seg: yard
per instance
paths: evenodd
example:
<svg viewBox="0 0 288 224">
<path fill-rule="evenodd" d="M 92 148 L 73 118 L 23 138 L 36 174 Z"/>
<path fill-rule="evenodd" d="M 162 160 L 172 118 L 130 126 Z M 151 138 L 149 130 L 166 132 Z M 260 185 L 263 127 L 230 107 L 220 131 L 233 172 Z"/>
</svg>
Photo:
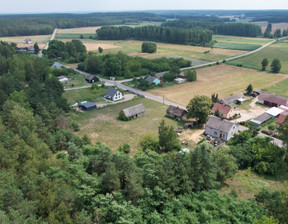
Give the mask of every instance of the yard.
<svg viewBox="0 0 288 224">
<path fill-rule="evenodd" d="M 287 58 L 288 50 L 288 40 L 283 40 L 283 41 L 273 44 L 262 50 L 254 54 L 235 60 L 227 63 L 230 64 L 234 64 L 232 65 L 242 64 L 243 66 L 244 67 L 256 69 L 260 70 L 261 68 L 261 63 L 264 58 L 266 58 L 269 60 L 269 64 L 271 63 L 274 58 L 279 58 L 282 66 L 281 71 L 281 72 L 286 73 L 288 73 L 288 56 Z M 270 66 L 271 65 L 267 66 L 267 70 L 270 70 Z"/>
<path fill-rule="evenodd" d="M 167 106 L 151 100 L 137 97 L 130 101 L 109 106 L 98 110 L 77 114 L 75 119 L 80 126 L 80 131 L 76 133 L 81 136 L 87 133 L 94 143 L 99 142 L 106 144 L 114 151 L 118 148 L 120 144 L 128 143 L 131 147 L 131 153 L 136 153 L 141 136 L 145 133 L 151 132 L 158 136 L 158 127 L 161 120 L 164 119 L 166 124 L 174 126 L 174 127 L 183 126 L 183 122 L 179 122 L 165 117 Z M 140 104 L 142 102 L 146 109 L 146 115 L 129 121 L 122 121 L 117 119 L 119 112 L 125 108 Z"/>
<path fill-rule="evenodd" d="M 212 93 L 218 93 L 220 98 L 226 97 L 240 92 L 244 92 L 248 85 L 251 84 L 253 85 L 254 89 L 263 89 L 275 84 L 288 78 L 287 74 L 272 74 L 272 73 L 256 71 L 256 70 L 221 64 L 222 65 L 211 66 L 196 70 L 198 78 L 197 81 L 175 85 L 165 88 L 161 88 L 149 91 L 152 95 L 163 96 L 167 99 L 185 106 L 189 103 L 190 99 L 197 95 L 205 95 L 210 97 Z"/>
<path fill-rule="evenodd" d="M 40 49 L 44 48 L 48 41 L 49 41 L 50 37 L 50 35 L 39 35 L 35 36 L 22 36 L 4 37 L 0 37 L 0 41 L 10 42 L 16 43 L 18 47 L 25 47 L 32 46 L 37 42 L 40 48 Z M 32 44 L 25 44 L 24 41 L 26 38 L 30 38 L 33 42 Z"/>
</svg>

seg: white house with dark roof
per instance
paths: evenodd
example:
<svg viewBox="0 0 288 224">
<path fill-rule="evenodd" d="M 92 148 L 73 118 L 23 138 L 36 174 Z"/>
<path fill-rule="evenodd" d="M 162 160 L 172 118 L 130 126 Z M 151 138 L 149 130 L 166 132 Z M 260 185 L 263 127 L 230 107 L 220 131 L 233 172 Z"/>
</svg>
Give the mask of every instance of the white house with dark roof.
<svg viewBox="0 0 288 224">
<path fill-rule="evenodd" d="M 109 100 L 115 101 L 123 99 L 123 95 L 121 91 L 120 91 L 116 88 L 112 87 L 108 87 L 108 88 L 105 93 L 105 98 Z"/>
<path fill-rule="evenodd" d="M 236 123 L 223 119 L 213 116 L 211 116 L 207 122 L 205 126 L 205 134 L 209 135 L 213 137 L 223 139 L 221 140 L 227 141 L 231 139 L 234 135 L 238 133 L 239 127 L 240 126 Z"/>
</svg>

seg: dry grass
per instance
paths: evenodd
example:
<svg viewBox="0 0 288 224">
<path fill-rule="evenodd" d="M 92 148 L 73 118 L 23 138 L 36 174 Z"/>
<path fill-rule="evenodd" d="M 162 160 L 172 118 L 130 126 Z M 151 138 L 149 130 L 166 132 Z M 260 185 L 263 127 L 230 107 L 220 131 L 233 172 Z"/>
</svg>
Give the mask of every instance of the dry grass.
<svg viewBox="0 0 288 224">
<path fill-rule="evenodd" d="M 282 32 L 284 28 L 285 29 L 288 29 L 288 23 L 273 23 L 272 26 L 272 33 L 274 33 L 276 29 L 281 29 Z M 256 22 L 259 24 L 263 23 L 262 24 L 264 25 L 262 27 L 261 25 L 261 29 L 263 33 L 264 33 L 267 27 L 268 23 L 266 22 Z"/>
<path fill-rule="evenodd" d="M 120 46 L 116 46 L 111 44 L 101 43 L 85 43 L 85 41 L 83 41 L 84 44 L 88 52 L 89 51 L 97 51 L 100 46 L 103 50 L 111 49 L 120 48 L 121 48 Z"/>
<path fill-rule="evenodd" d="M 83 27 L 77 28 L 63 29 L 59 29 L 58 28 L 57 33 L 62 34 L 95 34 L 96 30 L 102 27 L 98 26 L 94 26 L 96 27 Z"/>
<path fill-rule="evenodd" d="M 18 47 L 25 47 L 32 46 L 37 42 L 40 48 L 40 49 L 44 48 L 46 44 L 49 40 L 50 39 L 50 35 L 38 35 L 36 36 L 26 36 L 8 37 L 0 37 L 0 41 L 3 41 L 11 43 L 16 43 Z M 33 42 L 33 44 L 25 44 L 24 41 L 26 38 L 30 38 Z"/>
<path fill-rule="evenodd" d="M 239 170 L 235 176 L 231 179 L 226 181 L 226 186 L 221 189 L 219 193 L 230 193 L 231 190 L 234 189 L 236 190 L 239 196 L 239 198 L 246 200 L 252 198 L 254 198 L 254 195 L 260 192 L 263 188 L 267 188 L 271 191 L 282 191 L 287 190 L 287 176 L 275 178 L 275 177 L 271 178 L 267 177 L 261 177 L 253 173 L 249 172 L 246 170 Z"/>
<path fill-rule="evenodd" d="M 247 86 L 251 83 L 255 89 L 260 89 L 265 88 L 281 81 L 287 78 L 287 74 L 275 74 L 264 72 L 256 71 L 256 70 L 221 64 L 221 65 L 203 68 L 198 70 L 197 71 L 198 80 L 196 82 L 192 82 L 170 86 L 170 87 L 156 89 L 150 91 L 151 94 L 159 96 L 163 96 L 164 95 L 166 99 L 176 102 L 183 105 L 187 105 L 191 99 L 196 95 L 205 95 L 210 97 L 212 93 L 218 93 L 220 98 L 226 97 L 230 95 L 235 93 L 244 92 Z"/>
</svg>

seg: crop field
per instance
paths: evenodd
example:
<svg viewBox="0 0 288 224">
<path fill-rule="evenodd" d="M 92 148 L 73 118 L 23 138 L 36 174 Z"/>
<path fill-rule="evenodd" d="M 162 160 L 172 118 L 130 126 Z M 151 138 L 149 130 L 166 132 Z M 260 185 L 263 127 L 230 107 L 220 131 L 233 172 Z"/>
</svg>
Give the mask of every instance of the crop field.
<svg viewBox="0 0 288 224">
<path fill-rule="evenodd" d="M 271 39 L 265 38 L 261 38 L 243 37 L 236 36 L 220 35 L 213 35 L 213 40 L 216 40 L 218 42 L 237 43 L 248 44 L 252 44 L 263 45 L 271 41 Z"/>
<path fill-rule="evenodd" d="M 40 49 L 44 48 L 46 44 L 49 40 L 50 39 L 50 35 L 38 35 L 36 36 L 22 36 L 4 37 L 0 37 L 0 41 L 3 41 L 11 43 L 16 43 L 18 47 L 25 47 L 32 46 L 37 42 L 40 48 Z M 24 41 L 26 38 L 30 38 L 33 42 L 32 44 L 25 44 Z"/>
<path fill-rule="evenodd" d="M 185 106 L 189 103 L 190 99 L 197 95 L 205 95 L 210 97 L 212 93 L 218 93 L 220 98 L 226 97 L 239 92 L 244 92 L 247 87 L 250 83 L 253 85 L 254 89 L 261 89 L 266 88 L 281 81 L 288 78 L 288 75 L 284 74 L 274 74 L 266 72 L 262 72 L 251 69 L 242 68 L 223 64 L 214 66 L 202 68 L 197 70 L 197 81 L 174 85 L 170 87 L 165 88 L 161 88 L 149 91 L 152 94 L 159 96 L 163 96 L 167 99 Z"/>
<path fill-rule="evenodd" d="M 252 51 L 262 46 L 263 45 L 253 44 L 236 43 L 223 42 L 219 42 L 215 44 L 214 47 L 217 48 L 229 49 L 238 50 Z"/>
<path fill-rule="evenodd" d="M 288 23 L 272 23 L 272 33 L 274 33 L 276 29 L 281 29 L 282 32 L 283 30 L 284 29 L 288 29 Z M 268 23 L 269 22 L 264 21 L 262 22 L 253 22 L 253 24 L 255 24 L 262 27 L 261 28 L 261 29 L 263 33 L 264 33 L 267 27 Z"/>
<path fill-rule="evenodd" d="M 100 142 L 106 144 L 114 151 L 118 148 L 120 144 L 128 143 L 131 147 L 131 153 L 136 153 L 142 134 L 149 132 L 153 132 L 157 136 L 159 123 L 163 118 L 167 124 L 176 127 L 181 123 L 165 117 L 167 106 L 151 100 L 143 98 L 134 98 L 133 100 L 109 106 L 105 108 L 83 113 L 79 113 L 75 119 L 80 125 L 80 131 L 76 133 L 82 136 L 88 134 L 93 143 Z M 146 115 L 129 121 L 122 121 L 117 119 L 119 112 L 124 109 L 141 103 L 146 107 Z"/>
<path fill-rule="evenodd" d="M 288 73 L 288 56 L 287 58 L 288 52 L 288 41 L 286 38 L 286 40 L 279 42 L 269 46 L 266 48 L 254 54 L 228 62 L 228 64 L 236 65 L 238 64 L 242 64 L 243 66 L 244 67 L 256 69 L 260 70 L 261 68 L 261 63 L 264 58 L 266 58 L 270 61 L 268 62 L 271 63 L 274 58 L 279 58 L 282 66 L 281 71 L 283 73 Z M 270 70 L 270 65 L 267 68 L 267 70 Z"/>
<path fill-rule="evenodd" d="M 276 84 L 264 89 L 265 91 L 276 94 L 276 95 L 285 96 L 283 97 L 288 97 L 288 79 L 286 79 Z"/>
</svg>

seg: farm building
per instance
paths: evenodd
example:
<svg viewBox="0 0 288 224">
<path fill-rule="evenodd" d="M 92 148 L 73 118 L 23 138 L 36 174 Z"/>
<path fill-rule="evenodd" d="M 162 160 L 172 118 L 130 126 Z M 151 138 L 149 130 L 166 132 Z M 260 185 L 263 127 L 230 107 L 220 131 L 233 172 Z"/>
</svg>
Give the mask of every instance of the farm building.
<svg viewBox="0 0 288 224">
<path fill-rule="evenodd" d="M 32 44 L 32 40 L 30 38 L 26 38 L 24 41 L 25 44 Z"/>
<path fill-rule="evenodd" d="M 64 84 L 68 84 L 69 82 L 68 78 L 64 76 L 59 76 L 58 78 L 59 82 L 63 83 Z"/>
<path fill-rule="evenodd" d="M 225 118 L 229 118 L 233 117 L 234 113 L 234 111 L 232 107 L 231 106 L 218 103 L 215 103 L 211 111 L 214 114 L 217 110 L 217 108 L 220 113 L 221 117 Z"/>
<path fill-rule="evenodd" d="M 233 95 L 223 99 L 219 101 L 221 104 L 230 105 L 237 104 L 241 104 L 244 100 L 244 95 L 243 93 L 239 93 L 234 95 Z"/>
<path fill-rule="evenodd" d="M 159 85 L 161 83 L 160 79 L 150 76 L 149 75 L 146 79 L 147 82 L 148 80 L 149 84 Z"/>
<path fill-rule="evenodd" d="M 261 92 L 259 96 L 258 97 L 258 103 L 261 104 L 273 107 L 277 107 L 282 105 L 287 106 L 288 106 L 288 98 L 265 92 Z"/>
<path fill-rule="evenodd" d="M 163 78 L 163 76 L 168 72 L 160 72 L 162 73 L 158 73 L 154 75 L 154 78 L 160 79 L 159 80 Z"/>
<path fill-rule="evenodd" d="M 186 80 L 182 78 L 176 78 L 176 80 L 175 78 L 173 82 L 177 84 L 184 83 Z"/>
<path fill-rule="evenodd" d="M 133 106 L 125 109 L 120 112 L 121 113 L 128 119 L 130 119 L 140 117 L 145 115 L 146 110 L 143 104 L 139 104 L 134 106 Z"/>
<path fill-rule="evenodd" d="M 99 80 L 99 78 L 93 75 L 88 75 L 90 76 L 86 76 L 85 80 L 90 83 L 98 82 Z"/>
<path fill-rule="evenodd" d="M 59 62 L 55 62 L 52 66 L 52 67 L 57 69 L 61 69 L 61 64 Z"/>
<path fill-rule="evenodd" d="M 121 91 L 120 91 L 116 88 L 112 87 L 108 87 L 108 88 L 105 93 L 105 98 L 109 100 L 115 101 L 123 99 L 123 95 Z"/>
<path fill-rule="evenodd" d="M 263 124 L 273 118 L 273 116 L 267 113 L 264 113 L 262 114 L 251 120 L 250 119 L 250 124 L 257 127 L 261 126 Z"/>
<path fill-rule="evenodd" d="M 266 113 L 270 115 L 274 118 L 278 117 L 283 111 L 282 109 L 274 107 L 273 107 L 269 109 L 264 113 Z"/>
<path fill-rule="evenodd" d="M 239 125 L 238 124 L 224 119 L 218 118 L 214 116 L 211 116 L 207 122 L 205 126 L 205 134 L 209 135 L 213 137 L 223 139 L 221 140 L 227 141 L 231 139 L 234 135 L 238 133 L 239 127 Z"/>
<path fill-rule="evenodd" d="M 288 114 L 288 112 L 282 112 L 279 116 L 276 121 L 277 124 L 279 125 L 283 124 Z"/>
<path fill-rule="evenodd" d="M 31 46 L 27 47 L 27 49 L 30 53 L 34 53 L 35 52 L 34 47 L 35 46 Z"/>
<path fill-rule="evenodd" d="M 95 103 L 91 102 L 87 102 L 83 103 L 80 103 L 79 108 L 83 109 L 81 110 L 89 111 L 93 110 L 97 108 Z"/>
<path fill-rule="evenodd" d="M 166 116 L 170 117 L 179 121 L 181 121 L 185 119 L 186 119 L 187 111 L 178 107 L 176 107 L 171 105 L 167 108 L 166 112 Z"/>
</svg>

